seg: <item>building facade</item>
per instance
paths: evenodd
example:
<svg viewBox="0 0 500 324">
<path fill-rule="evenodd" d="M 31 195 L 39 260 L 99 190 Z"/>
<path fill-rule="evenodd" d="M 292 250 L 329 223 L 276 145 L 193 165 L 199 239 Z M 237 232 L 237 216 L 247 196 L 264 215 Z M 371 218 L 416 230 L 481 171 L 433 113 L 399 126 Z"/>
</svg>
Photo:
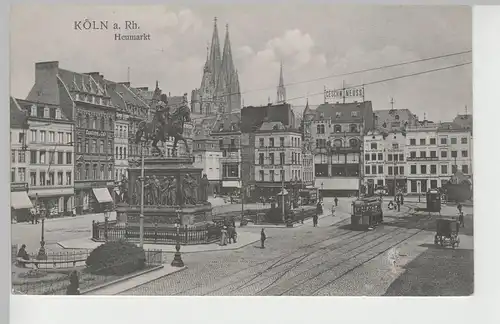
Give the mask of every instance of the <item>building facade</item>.
<svg viewBox="0 0 500 324">
<path fill-rule="evenodd" d="M 14 97 L 10 97 L 10 146 L 11 150 L 10 155 L 10 195 L 11 221 L 18 221 L 29 220 L 30 210 L 34 207 L 28 196 L 28 187 L 29 161 L 27 157 L 28 147 L 28 143 L 27 138 L 29 134 L 29 126 L 26 113 L 22 109 Z"/>
<path fill-rule="evenodd" d="M 444 186 L 449 181 L 450 177 L 458 171 L 460 171 L 471 179 L 473 174 L 472 165 L 473 142 L 472 133 L 472 129 L 466 125 L 458 124 L 454 122 L 448 122 L 446 123 L 441 123 L 437 130 L 439 153 L 439 164 L 440 186 Z"/>
<path fill-rule="evenodd" d="M 115 182 L 119 181 L 124 177 L 128 178 L 128 162 L 130 150 L 129 145 L 129 126 L 130 128 L 129 114 L 125 111 L 117 111 L 116 118 L 114 136 L 115 164 L 115 174 L 114 178 Z"/>
<path fill-rule="evenodd" d="M 194 161 L 193 166 L 203 169 L 203 174 L 206 174 L 210 184 L 209 194 L 220 193 L 220 183 L 222 179 L 221 174 L 221 164 L 222 152 L 220 149 L 218 141 L 211 137 L 201 129 L 195 129 L 193 141 L 193 151 Z"/>
<path fill-rule="evenodd" d="M 27 143 L 29 150 L 28 168 L 26 176 L 29 177 L 28 190 L 28 195 L 34 206 L 38 211 L 45 210 L 45 216 L 52 217 L 72 215 L 74 207 L 74 146 L 73 142 L 74 134 L 74 124 L 63 113 L 59 106 L 44 104 L 22 100 L 17 100 L 20 107 L 27 113 L 29 128 Z"/>
<path fill-rule="evenodd" d="M 439 150 L 437 131 L 439 125 L 433 122 L 423 121 L 420 125 L 408 128 L 407 139 L 407 163 L 409 170 L 407 184 L 407 189 L 409 194 L 419 194 L 427 192 L 427 190 L 441 187 L 440 178 L 441 171 L 449 172 L 446 170 L 438 170 L 439 158 L 438 154 Z"/>
<path fill-rule="evenodd" d="M 225 113 L 233 111 L 238 111 L 242 108 L 241 101 L 241 95 L 238 72 L 234 65 L 230 40 L 228 25 L 226 25 L 226 33 L 222 55 L 221 54 L 220 45 L 217 22 L 215 17 L 213 33 L 210 49 L 207 48 L 207 59 L 203 71 L 203 75 L 200 88 L 192 90 L 191 99 L 191 112 L 203 115 L 214 115 L 218 113 Z"/>
<path fill-rule="evenodd" d="M 264 122 L 255 135 L 255 185 L 256 195 L 260 197 L 271 197 L 275 196 L 282 190 L 282 186 L 290 190 L 298 189 L 302 185 L 303 167 L 301 137 L 300 131 L 292 129 L 288 129 L 280 122 Z"/>
<path fill-rule="evenodd" d="M 308 120 L 308 130 L 311 135 L 314 157 L 315 187 L 320 189 L 320 193 L 324 196 L 340 196 L 357 195 L 361 189 L 363 174 L 363 137 L 365 132 L 373 129 L 373 112 L 371 102 L 366 101 L 360 103 L 330 104 L 326 103 L 319 106 L 314 112 L 314 116 Z"/>
</svg>

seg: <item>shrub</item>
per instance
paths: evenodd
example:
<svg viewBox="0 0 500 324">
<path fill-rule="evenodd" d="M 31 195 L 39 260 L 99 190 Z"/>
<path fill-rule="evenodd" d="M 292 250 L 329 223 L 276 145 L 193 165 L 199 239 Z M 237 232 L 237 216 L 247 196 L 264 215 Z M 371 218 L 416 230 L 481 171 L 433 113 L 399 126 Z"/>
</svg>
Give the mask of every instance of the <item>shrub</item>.
<svg viewBox="0 0 500 324">
<path fill-rule="evenodd" d="M 144 268 L 146 259 L 144 250 L 134 244 L 124 241 L 113 241 L 101 245 L 93 250 L 88 257 L 86 261 L 87 268 L 86 270 L 93 274 L 108 275 L 125 275 Z"/>
</svg>

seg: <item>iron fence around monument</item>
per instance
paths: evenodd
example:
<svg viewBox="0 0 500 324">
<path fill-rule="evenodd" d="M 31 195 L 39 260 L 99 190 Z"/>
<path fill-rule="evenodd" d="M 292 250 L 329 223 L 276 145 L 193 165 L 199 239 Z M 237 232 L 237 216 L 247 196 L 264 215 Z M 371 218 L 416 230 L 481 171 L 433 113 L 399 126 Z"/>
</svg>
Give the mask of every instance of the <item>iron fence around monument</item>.
<svg viewBox="0 0 500 324">
<path fill-rule="evenodd" d="M 117 226 L 108 224 L 93 222 L 92 227 L 92 240 L 98 242 L 124 240 L 134 242 L 140 241 L 140 230 L 139 226 Z M 208 244 L 213 243 L 221 239 L 221 227 L 210 224 L 196 226 L 190 226 L 186 225 L 179 228 L 179 241 L 181 245 Z M 151 227 L 144 227 L 144 242 L 151 244 L 176 244 L 177 240 L 177 228 L 173 227 L 155 226 Z"/>
</svg>

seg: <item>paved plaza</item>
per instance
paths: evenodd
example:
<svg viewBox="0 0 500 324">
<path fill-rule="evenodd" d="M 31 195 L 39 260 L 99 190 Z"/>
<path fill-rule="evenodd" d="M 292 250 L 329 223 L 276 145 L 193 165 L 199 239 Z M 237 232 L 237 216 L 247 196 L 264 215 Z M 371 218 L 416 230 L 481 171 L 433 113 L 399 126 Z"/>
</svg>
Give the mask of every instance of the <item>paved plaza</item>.
<svg viewBox="0 0 500 324">
<path fill-rule="evenodd" d="M 333 216 L 331 215 L 332 199 L 327 197 L 324 202 L 324 212 L 315 229 L 310 219 L 295 228 L 265 227 L 267 238 L 264 249 L 260 249 L 259 227 L 237 227 L 239 236 L 252 238 L 246 243 L 223 250 L 215 243 L 200 248 L 190 247 L 181 255 L 188 269 L 145 283 L 143 278 L 135 278 L 125 285 L 126 291 L 112 291 L 126 295 L 341 295 L 412 295 L 468 294 L 472 292 L 473 250 L 473 228 L 472 207 L 465 207 L 466 225 L 460 234 L 461 245 L 455 250 L 448 248 L 438 248 L 433 245 L 436 215 L 413 212 L 415 207 L 423 207 L 424 203 L 411 199 L 404 203 L 400 212 L 386 209 L 389 198 L 384 199 L 384 224 L 370 231 L 354 231 L 349 228 L 351 199 L 341 198 Z M 78 241 L 90 243 L 90 228 L 92 220 L 103 221 L 103 214 L 71 218 L 50 220 L 45 222 L 45 237 L 48 251 L 67 251 L 58 242 Z M 13 244 L 27 244 L 29 251 L 36 252 L 39 245 L 41 224 L 12 224 Z M 453 263 L 453 268 L 444 273 L 437 273 L 433 262 Z M 428 281 L 419 283 L 416 277 L 432 278 L 432 282 L 443 280 L 442 286 L 429 288 Z M 456 207 L 443 205 L 442 216 L 457 216 Z M 468 280 L 469 285 L 459 290 L 451 288 L 459 280 Z M 173 254 L 168 253 L 166 264 L 171 262 Z"/>
</svg>

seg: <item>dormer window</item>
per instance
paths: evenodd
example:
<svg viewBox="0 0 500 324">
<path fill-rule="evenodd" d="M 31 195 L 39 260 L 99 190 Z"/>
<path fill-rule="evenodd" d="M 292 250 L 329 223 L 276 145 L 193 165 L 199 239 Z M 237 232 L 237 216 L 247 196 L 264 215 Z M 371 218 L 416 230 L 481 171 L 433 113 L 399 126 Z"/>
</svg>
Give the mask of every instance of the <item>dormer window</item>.
<svg viewBox="0 0 500 324">
<path fill-rule="evenodd" d="M 32 106 L 31 104 L 31 108 L 30 115 L 36 117 L 37 115 L 37 106 L 33 104 Z"/>
<path fill-rule="evenodd" d="M 80 96 L 77 92 L 77 94 L 75 94 L 75 100 L 78 101 L 80 100 Z"/>
<path fill-rule="evenodd" d="M 320 119 L 324 119 L 324 114 L 322 111 L 320 114 Z"/>
<path fill-rule="evenodd" d="M 399 120 L 400 116 L 399 118 L 399 115 L 395 115 L 395 119 L 398 120 Z"/>
<path fill-rule="evenodd" d="M 358 117 L 358 112 L 356 111 L 352 111 L 351 113 L 351 117 Z"/>
<path fill-rule="evenodd" d="M 55 114 L 55 118 L 57 119 L 61 119 L 61 112 L 59 108 L 56 108 Z"/>
<path fill-rule="evenodd" d="M 49 118 L 50 116 L 50 108 L 48 107 L 44 107 L 43 117 L 45 118 Z"/>
<path fill-rule="evenodd" d="M 341 131 L 341 125 L 336 124 L 335 126 L 334 124 L 334 132 L 336 133 L 340 133 Z"/>
<path fill-rule="evenodd" d="M 336 112 L 336 118 L 340 118 L 341 116 L 341 112 Z"/>
</svg>

